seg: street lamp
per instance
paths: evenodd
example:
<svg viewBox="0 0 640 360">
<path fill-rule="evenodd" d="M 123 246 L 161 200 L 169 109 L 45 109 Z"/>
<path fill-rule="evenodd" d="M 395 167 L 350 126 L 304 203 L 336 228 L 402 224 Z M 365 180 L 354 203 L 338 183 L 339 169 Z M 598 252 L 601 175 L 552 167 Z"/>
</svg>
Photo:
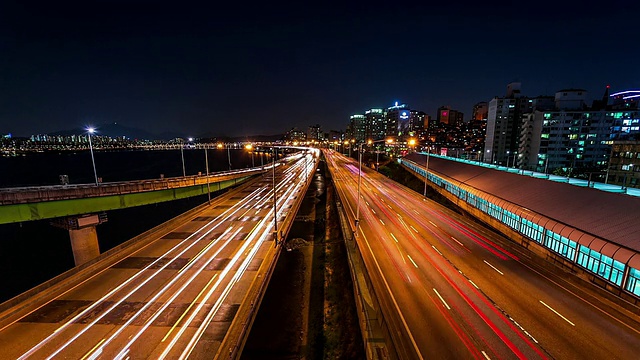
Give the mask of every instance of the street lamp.
<svg viewBox="0 0 640 360">
<path fill-rule="evenodd" d="M 249 151 L 251 154 L 252 163 L 252 167 L 255 167 L 254 161 L 253 150 L 252 152 L 253 146 L 251 144 L 247 144 L 246 146 L 245 144 L 245 149 Z"/>
<path fill-rule="evenodd" d="M 416 142 L 416 140 L 412 138 L 408 140 L 408 144 L 410 148 L 411 150 L 411 148 L 415 148 Z"/>
<path fill-rule="evenodd" d="M 211 202 L 211 195 L 210 190 L 209 175 L 208 156 L 208 149 L 207 144 L 204 144 L 205 155 L 206 171 L 207 185 L 208 201 L 209 205 Z"/>
<path fill-rule="evenodd" d="M 277 154 L 277 148 L 273 146 L 274 158 L 273 156 L 272 176 L 273 198 L 274 223 L 274 237 L 275 243 L 277 246 L 278 242 L 278 238 L 277 217 L 277 200 L 276 196 L 275 173 L 275 169 Z"/>
<path fill-rule="evenodd" d="M 185 165 L 183 149 L 184 149 L 184 139 L 180 138 L 181 145 L 180 147 L 182 163 L 183 177 L 186 177 Z M 189 140 L 190 142 L 192 138 L 189 138 Z"/>
<path fill-rule="evenodd" d="M 228 161 L 229 167 L 229 171 L 231 171 L 231 167 L 230 152 L 228 143 L 226 147 L 227 149 Z M 216 145 L 217 149 L 222 149 L 226 146 L 222 143 L 219 143 Z"/>
<path fill-rule="evenodd" d="M 370 145 L 381 142 L 385 142 L 387 144 L 391 144 L 395 141 L 393 139 L 389 138 L 390 139 L 382 140 L 378 140 L 374 141 L 370 140 L 367 141 L 367 144 Z M 376 150 L 376 171 L 378 171 L 379 167 L 379 152 L 380 151 Z"/>
<path fill-rule="evenodd" d="M 426 165 L 425 170 L 425 174 L 424 191 L 423 195 L 426 199 L 427 186 L 428 176 L 429 167 L 430 149 L 430 144 L 427 148 Z"/>
<path fill-rule="evenodd" d="M 355 222 L 356 225 L 356 229 L 359 225 L 359 212 L 360 192 L 361 179 L 362 165 L 362 142 L 358 145 L 360 146 L 359 153 L 359 170 L 358 174 L 357 195 L 357 201 L 356 206 L 357 210 Z"/>
<path fill-rule="evenodd" d="M 88 127 L 90 128 L 87 128 L 90 148 L 90 152 L 92 161 L 93 169 L 96 187 L 97 186 L 99 185 L 98 180 L 96 169 L 94 156 L 92 146 L 91 136 L 95 131 L 96 130 L 92 127 Z"/>
</svg>

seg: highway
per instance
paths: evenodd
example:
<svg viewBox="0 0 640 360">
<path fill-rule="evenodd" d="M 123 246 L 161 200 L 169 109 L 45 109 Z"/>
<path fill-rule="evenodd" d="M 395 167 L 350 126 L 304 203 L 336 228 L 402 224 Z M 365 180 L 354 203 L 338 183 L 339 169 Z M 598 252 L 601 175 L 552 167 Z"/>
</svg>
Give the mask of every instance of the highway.
<svg viewBox="0 0 640 360">
<path fill-rule="evenodd" d="M 274 252 L 280 249 L 273 240 L 274 227 L 273 180 L 270 170 L 262 177 L 213 201 L 205 210 L 176 228 L 172 229 L 148 245 L 76 286 L 58 295 L 54 299 L 6 325 L 0 325 L 0 357 L 8 359 L 186 359 L 211 359 L 219 351 L 228 356 L 228 350 L 219 348 L 250 288 L 263 280 L 264 272 L 259 272 L 264 260 L 272 261 Z M 295 156 L 276 168 L 276 187 L 278 230 L 282 231 L 284 221 L 303 197 L 305 180 L 315 172 L 315 159 L 309 154 Z M 236 319 L 242 324 L 245 319 Z"/>
<path fill-rule="evenodd" d="M 499 244 L 501 236 L 364 166 L 358 187 L 358 163 L 334 151 L 324 150 L 328 165 L 348 217 L 354 227 L 359 214 L 356 238 L 400 358 L 511 359 L 636 359 L 640 351 L 640 325 L 638 317 L 618 311 L 601 302 L 581 297 L 579 292 L 547 277 L 527 266 L 525 257 L 511 252 Z"/>
</svg>

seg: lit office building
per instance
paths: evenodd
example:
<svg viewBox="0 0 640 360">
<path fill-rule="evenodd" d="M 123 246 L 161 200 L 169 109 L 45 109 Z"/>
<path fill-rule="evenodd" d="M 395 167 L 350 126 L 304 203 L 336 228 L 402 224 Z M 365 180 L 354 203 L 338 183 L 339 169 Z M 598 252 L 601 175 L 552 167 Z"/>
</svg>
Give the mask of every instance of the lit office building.
<svg viewBox="0 0 640 360">
<path fill-rule="evenodd" d="M 386 134 L 386 120 L 385 115 L 382 109 L 373 108 L 366 111 L 364 115 L 366 119 L 366 123 L 368 124 L 369 133 L 367 135 L 369 139 L 376 140 L 380 140 L 385 138 Z"/>
<path fill-rule="evenodd" d="M 356 143 L 362 142 L 366 142 L 368 133 L 368 128 L 365 115 L 356 114 L 350 116 L 350 122 L 349 126 L 350 134 L 349 134 L 351 139 L 355 139 Z"/>
<path fill-rule="evenodd" d="M 322 141 L 324 136 L 324 135 L 319 124 L 309 126 L 307 134 L 307 140 L 311 140 Z"/>
<path fill-rule="evenodd" d="M 387 137 L 403 136 L 407 134 L 409 130 L 409 125 L 410 111 L 409 107 L 405 104 L 399 104 L 396 101 L 394 106 L 388 108 L 385 114 L 386 124 L 386 130 L 385 132 Z"/>
</svg>

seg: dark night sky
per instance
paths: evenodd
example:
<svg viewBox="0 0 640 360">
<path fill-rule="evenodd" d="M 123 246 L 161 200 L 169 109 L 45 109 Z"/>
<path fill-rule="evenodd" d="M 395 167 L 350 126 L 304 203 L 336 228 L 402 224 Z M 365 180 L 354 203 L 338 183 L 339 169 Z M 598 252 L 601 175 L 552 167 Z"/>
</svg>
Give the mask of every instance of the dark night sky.
<svg viewBox="0 0 640 360">
<path fill-rule="evenodd" d="M 109 122 L 147 129 L 152 132 L 177 131 L 189 136 L 210 133 L 221 135 L 273 134 L 318 123 L 325 129 L 345 129 L 349 115 L 371 108 L 389 106 L 396 100 L 434 116 L 437 106 L 450 105 L 470 116 L 472 105 L 504 94 L 507 83 L 520 80 L 524 95 L 552 95 L 559 89 L 571 87 L 585 88 L 592 98 L 600 98 L 607 83 L 615 91 L 640 87 L 640 51 L 637 20 L 640 10 L 636 2 L 549 2 L 479 3 L 467 7 L 448 0 L 451 5 L 404 5 L 399 2 L 368 2 L 361 5 L 325 2 L 265 3 L 260 5 L 239 1 L 226 2 L 135 1 L 31 2 L 0 2 L 0 132 L 23 136 Z"/>
</svg>

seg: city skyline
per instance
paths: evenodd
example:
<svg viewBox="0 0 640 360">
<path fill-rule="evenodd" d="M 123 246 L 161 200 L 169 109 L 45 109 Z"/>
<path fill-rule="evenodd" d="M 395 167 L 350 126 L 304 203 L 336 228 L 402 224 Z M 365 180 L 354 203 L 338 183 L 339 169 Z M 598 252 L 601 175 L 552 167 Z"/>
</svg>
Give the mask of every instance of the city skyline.
<svg viewBox="0 0 640 360">
<path fill-rule="evenodd" d="M 592 99 L 600 98 L 607 84 L 613 92 L 638 88 L 640 73 L 634 63 L 638 50 L 627 45 L 626 35 L 631 32 L 638 5 L 612 2 L 609 13 L 574 2 L 526 9 L 504 4 L 490 8 L 475 5 L 459 8 L 452 5 L 407 5 L 390 8 L 349 4 L 338 7 L 277 4 L 244 10 L 232 4 L 213 7 L 174 8 L 169 3 L 115 2 L 97 4 L 49 5 L 2 4 L 6 18 L 0 26 L 0 49 L 7 55 L 0 60 L 3 81 L 0 90 L 0 132 L 23 136 L 115 122 L 156 132 L 177 132 L 225 136 L 272 134 L 320 123 L 324 131 L 344 129 L 349 116 L 373 107 L 387 107 L 397 101 L 435 117 L 437 107 L 448 106 L 469 115 L 474 104 L 503 95 L 508 82 L 522 82 L 522 93 L 528 96 L 551 95 L 563 88 L 584 88 Z M 597 44 L 606 44 L 607 51 Z"/>
</svg>

